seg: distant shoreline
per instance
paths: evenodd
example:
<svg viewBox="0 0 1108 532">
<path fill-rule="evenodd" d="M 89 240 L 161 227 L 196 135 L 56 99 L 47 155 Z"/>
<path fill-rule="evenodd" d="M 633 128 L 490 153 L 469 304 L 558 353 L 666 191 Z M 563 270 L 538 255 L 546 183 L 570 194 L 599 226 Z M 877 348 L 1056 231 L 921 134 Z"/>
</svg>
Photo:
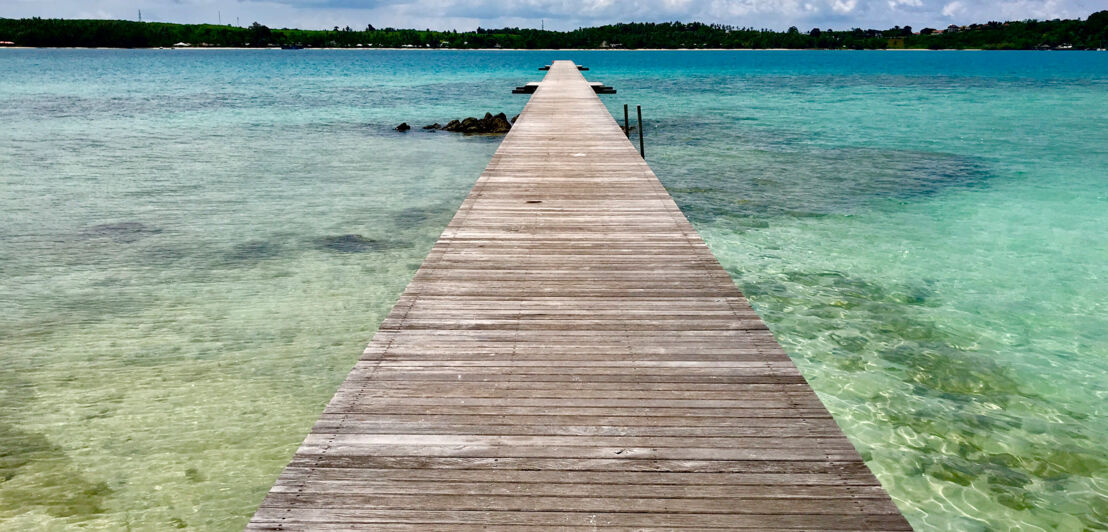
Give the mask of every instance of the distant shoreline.
<svg viewBox="0 0 1108 532">
<path fill-rule="evenodd" d="M 483 48 L 421 48 L 381 47 L 309 47 L 293 50 L 286 50 L 276 47 L 259 48 L 255 47 L 147 47 L 143 48 L 129 47 L 54 47 L 4 46 L 0 50 L 164 50 L 191 51 L 286 51 L 379 51 L 480 52 L 600 52 L 711 52 L 739 51 L 746 52 L 769 51 L 777 52 L 790 51 L 866 52 L 926 52 L 981 51 L 1005 51 L 1036 52 L 1041 50 L 989 50 L 978 48 L 921 49 L 849 49 L 827 48 L 650 48 L 628 49 L 587 48 L 513 49 Z M 1053 51 L 1087 51 L 1092 52 L 1098 50 L 1049 50 Z"/>
<path fill-rule="evenodd" d="M 191 24 L 91 19 L 0 19 L 0 45 L 30 47 L 152 49 L 184 47 L 192 48 L 239 49 L 286 47 L 309 49 L 407 49 L 577 51 L 742 50 L 859 50 L 863 49 L 992 50 L 1102 50 L 1108 47 L 1108 9 L 1090 14 L 1086 19 L 1026 20 L 950 26 L 943 28 L 897 26 L 886 29 L 811 29 L 804 32 L 794 26 L 785 31 L 696 22 L 622 23 L 560 31 L 525 28 L 478 29 L 464 32 L 372 27 L 321 29 L 271 28 L 256 22 L 248 26 L 213 24 Z"/>
</svg>

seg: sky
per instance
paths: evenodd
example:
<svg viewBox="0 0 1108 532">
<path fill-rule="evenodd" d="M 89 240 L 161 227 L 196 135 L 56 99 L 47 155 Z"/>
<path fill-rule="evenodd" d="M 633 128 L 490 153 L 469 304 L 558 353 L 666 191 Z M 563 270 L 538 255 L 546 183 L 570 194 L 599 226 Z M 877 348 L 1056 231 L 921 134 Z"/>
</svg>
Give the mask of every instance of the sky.
<svg viewBox="0 0 1108 532">
<path fill-rule="evenodd" d="M 1108 10 L 1108 0 L 67 0 L 65 0 L 0 0 L 0 17 L 137 19 L 141 10 L 142 20 L 187 23 L 215 23 L 248 25 L 256 21 L 271 27 L 294 27 L 315 30 L 337 26 L 364 29 L 368 23 L 380 28 L 387 27 L 467 31 L 475 28 L 528 27 L 562 30 L 619 22 L 696 21 L 781 30 L 794 26 L 806 31 L 814 27 L 840 29 L 857 27 L 883 29 L 900 26 L 943 28 L 951 24 L 1030 19 L 1083 18 L 1096 11 Z"/>
</svg>

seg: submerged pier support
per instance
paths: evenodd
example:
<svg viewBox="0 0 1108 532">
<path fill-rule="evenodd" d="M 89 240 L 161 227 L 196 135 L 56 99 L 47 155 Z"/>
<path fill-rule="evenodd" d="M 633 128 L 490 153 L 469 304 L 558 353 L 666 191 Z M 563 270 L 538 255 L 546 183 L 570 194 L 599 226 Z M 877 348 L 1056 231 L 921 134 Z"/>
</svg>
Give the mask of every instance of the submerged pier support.
<svg viewBox="0 0 1108 532">
<path fill-rule="evenodd" d="M 248 528 L 260 530 L 330 529 L 487 530 L 614 527 L 641 529 L 708 528 L 909 530 L 908 525 L 837 425 L 574 65 L 556 61 L 485 170 L 361 358 L 259 508 Z"/>
</svg>

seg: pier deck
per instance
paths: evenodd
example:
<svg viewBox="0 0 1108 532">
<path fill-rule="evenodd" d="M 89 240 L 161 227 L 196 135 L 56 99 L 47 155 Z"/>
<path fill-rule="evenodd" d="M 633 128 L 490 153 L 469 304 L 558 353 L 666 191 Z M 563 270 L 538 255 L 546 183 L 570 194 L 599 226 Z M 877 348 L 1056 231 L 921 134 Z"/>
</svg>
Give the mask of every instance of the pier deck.
<svg viewBox="0 0 1108 532">
<path fill-rule="evenodd" d="M 534 530 L 557 528 L 909 530 L 909 526 L 797 370 L 572 63 L 559 60 L 552 68 L 361 358 L 256 513 L 247 529 Z"/>
</svg>

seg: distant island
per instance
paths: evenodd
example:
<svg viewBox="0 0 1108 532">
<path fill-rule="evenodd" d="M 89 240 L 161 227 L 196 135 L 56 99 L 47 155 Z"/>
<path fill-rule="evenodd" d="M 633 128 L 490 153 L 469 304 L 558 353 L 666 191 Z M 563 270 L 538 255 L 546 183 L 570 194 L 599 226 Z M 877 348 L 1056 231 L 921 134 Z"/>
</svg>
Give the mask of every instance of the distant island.
<svg viewBox="0 0 1108 532">
<path fill-rule="evenodd" d="M 0 45 L 34 47 L 105 47 L 128 48 L 191 47 L 445 48 L 450 49 L 753 49 L 882 49 L 1091 50 L 1108 48 L 1108 11 L 1099 11 L 1082 20 L 1016 21 L 914 29 L 909 26 L 880 30 L 856 28 L 844 31 L 813 29 L 804 32 L 795 27 L 780 31 L 698 23 L 622 23 L 562 32 L 520 28 L 483 29 L 467 32 L 365 27 L 359 31 L 349 27 L 326 30 L 272 29 L 256 22 L 248 27 L 205 24 L 181 24 L 116 20 L 34 19 L 0 19 Z"/>
</svg>

